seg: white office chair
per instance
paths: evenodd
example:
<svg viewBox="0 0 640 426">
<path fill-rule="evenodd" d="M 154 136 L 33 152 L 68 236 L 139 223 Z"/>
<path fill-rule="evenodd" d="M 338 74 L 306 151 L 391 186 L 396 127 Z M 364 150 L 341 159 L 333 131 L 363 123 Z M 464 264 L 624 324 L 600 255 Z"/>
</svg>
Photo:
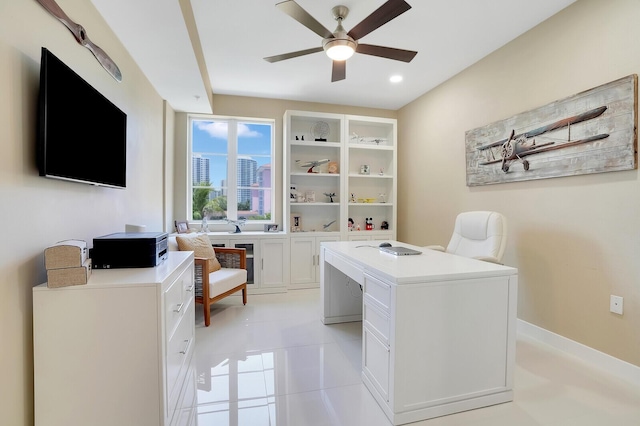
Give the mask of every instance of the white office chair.
<svg viewBox="0 0 640 426">
<path fill-rule="evenodd" d="M 506 218 L 500 213 L 488 211 L 472 211 L 460 213 L 457 217 L 452 237 L 446 249 L 447 253 L 463 256 L 500 264 L 506 247 L 507 231 L 507 225 Z M 431 245 L 424 248 L 437 250 L 441 251 L 445 251 L 444 247 Z"/>
</svg>

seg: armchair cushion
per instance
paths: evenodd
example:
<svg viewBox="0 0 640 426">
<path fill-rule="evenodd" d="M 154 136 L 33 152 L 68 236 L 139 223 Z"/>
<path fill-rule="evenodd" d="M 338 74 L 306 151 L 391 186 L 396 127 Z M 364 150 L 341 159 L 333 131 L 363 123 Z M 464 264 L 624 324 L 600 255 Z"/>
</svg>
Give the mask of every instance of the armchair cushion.
<svg viewBox="0 0 640 426">
<path fill-rule="evenodd" d="M 209 297 L 211 298 L 227 292 L 247 282 L 247 273 L 246 269 L 222 268 L 222 269 L 209 273 Z M 196 296 L 202 296 L 198 291 L 196 289 Z"/>
<path fill-rule="evenodd" d="M 210 273 L 220 270 L 221 266 L 216 257 L 215 252 L 208 237 L 205 235 L 197 235 L 195 236 L 177 236 L 176 240 L 180 251 L 194 251 L 194 257 L 207 259 L 208 271 Z"/>
</svg>

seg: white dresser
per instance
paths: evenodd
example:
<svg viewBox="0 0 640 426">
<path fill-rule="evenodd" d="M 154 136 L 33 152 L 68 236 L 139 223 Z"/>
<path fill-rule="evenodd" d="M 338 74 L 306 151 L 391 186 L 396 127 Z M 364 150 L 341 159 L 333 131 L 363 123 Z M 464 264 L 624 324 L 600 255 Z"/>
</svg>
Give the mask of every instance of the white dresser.
<svg viewBox="0 0 640 426">
<path fill-rule="evenodd" d="M 40 426 L 73 426 L 77 425 L 108 426 L 188 426 L 197 424 L 194 356 L 195 338 L 194 317 L 194 272 L 192 252 L 170 252 L 167 260 L 153 268 L 94 270 L 88 284 L 51 289 L 44 284 L 33 288 L 34 387 L 35 425 Z"/>
</svg>

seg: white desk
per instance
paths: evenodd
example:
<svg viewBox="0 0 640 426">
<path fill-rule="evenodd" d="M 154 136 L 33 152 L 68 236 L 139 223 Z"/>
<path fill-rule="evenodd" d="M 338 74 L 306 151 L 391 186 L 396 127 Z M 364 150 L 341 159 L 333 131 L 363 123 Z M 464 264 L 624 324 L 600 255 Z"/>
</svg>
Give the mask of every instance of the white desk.
<svg viewBox="0 0 640 426">
<path fill-rule="evenodd" d="M 325 324 L 363 320 L 362 380 L 393 424 L 398 425 L 496 404 L 513 400 L 513 373 L 515 358 L 517 291 L 517 269 L 425 249 L 392 241 L 393 246 L 413 247 L 424 252 L 418 256 L 394 256 L 377 250 L 378 241 L 321 243 L 321 283 L 322 319 Z"/>
</svg>

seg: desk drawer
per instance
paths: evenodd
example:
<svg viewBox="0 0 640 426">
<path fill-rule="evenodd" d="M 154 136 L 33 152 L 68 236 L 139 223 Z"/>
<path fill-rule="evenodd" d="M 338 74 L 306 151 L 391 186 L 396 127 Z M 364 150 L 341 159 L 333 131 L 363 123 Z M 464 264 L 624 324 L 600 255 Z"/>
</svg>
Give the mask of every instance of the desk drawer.
<svg viewBox="0 0 640 426">
<path fill-rule="evenodd" d="M 343 273 L 356 282 L 361 285 L 364 283 L 364 274 L 361 268 L 350 262 L 340 256 L 334 254 L 327 257 L 324 261 L 327 261 L 334 267 Z"/>
<path fill-rule="evenodd" d="M 365 326 L 363 329 L 363 353 L 362 357 L 363 369 L 363 373 L 368 377 L 382 397 L 389 402 L 390 355 L 390 348 Z"/>
<path fill-rule="evenodd" d="M 375 305 L 369 302 L 369 297 L 365 295 L 365 299 L 363 309 L 363 319 L 368 329 L 377 332 L 378 336 L 389 346 L 390 326 L 390 320 L 388 314 L 384 312 Z"/>
<path fill-rule="evenodd" d="M 389 314 L 390 309 L 391 289 L 390 285 L 368 274 L 364 274 L 364 294 L 373 300 L 379 307 L 383 309 Z"/>
</svg>

